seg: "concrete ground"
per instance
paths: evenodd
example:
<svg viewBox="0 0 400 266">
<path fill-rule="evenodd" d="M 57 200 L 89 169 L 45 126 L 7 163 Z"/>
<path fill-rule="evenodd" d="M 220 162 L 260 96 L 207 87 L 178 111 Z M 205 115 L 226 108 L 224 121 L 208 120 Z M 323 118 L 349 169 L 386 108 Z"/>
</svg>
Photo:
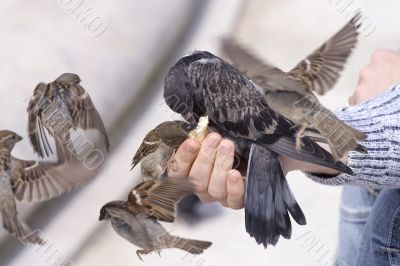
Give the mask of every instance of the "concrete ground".
<svg viewBox="0 0 400 266">
<path fill-rule="evenodd" d="M 259 54 L 284 69 L 288 69 L 321 44 L 347 21 L 346 14 L 360 7 L 375 29 L 372 33 L 360 38 L 360 42 L 335 89 L 320 99 L 332 109 L 343 106 L 357 83 L 359 69 L 368 62 L 373 50 L 377 48 L 399 49 L 400 45 L 396 20 L 399 3 L 393 0 L 386 1 L 384 5 L 368 0 L 362 2 L 350 1 L 283 0 L 279 2 L 270 0 L 250 0 L 190 1 L 179 0 L 165 1 L 118 1 L 112 4 L 107 1 L 86 2 L 106 20 L 104 33 L 84 26 L 71 8 L 65 5 L 68 1 L 44 1 L 34 4 L 23 0 L 2 2 L 0 31 L 6 37 L 0 45 L 1 62 L 0 67 L 0 110 L 2 128 L 9 128 L 26 135 L 25 100 L 39 81 L 50 81 L 64 71 L 78 72 L 106 123 L 111 135 L 113 150 L 102 173 L 86 187 L 46 204 L 21 205 L 21 212 L 34 227 L 42 230 L 51 246 L 48 250 L 28 248 L 3 234 L 0 246 L 0 265 L 53 265 L 56 258 L 69 258 L 74 265 L 133 265 L 142 264 L 135 255 L 135 247 L 115 234 L 109 224 L 97 222 L 99 208 L 105 202 L 123 198 L 138 179 L 138 168 L 129 173 L 130 160 L 145 133 L 161 121 L 176 118 L 162 102 L 162 77 L 167 65 L 194 49 L 209 50 L 218 54 L 218 37 L 232 32 L 238 39 L 254 48 Z M 264 249 L 249 238 L 244 229 L 244 210 L 235 211 L 221 208 L 216 204 L 203 205 L 204 209 L 220 210 L 219 214 L 194 226 L 179 221 L 166 227 L 181 236 L 212 241 L 213 245 L 201 255 L 193 257 L 176 250 L 163 251 L 160 258 L 157 254 L 145 256 L 143 265 L 333 265 L 337 243 L 340 188 L 319 185 L 305 178 L 302 173 L 296 172 L 287 177 L 292 189 L 307 218 L 307 226 L 294 225 L 292 240 L 280 240 L 277 246 Z M 26 140 L 14 153 L 27 158 L 33 155 Z"/>
</svg>

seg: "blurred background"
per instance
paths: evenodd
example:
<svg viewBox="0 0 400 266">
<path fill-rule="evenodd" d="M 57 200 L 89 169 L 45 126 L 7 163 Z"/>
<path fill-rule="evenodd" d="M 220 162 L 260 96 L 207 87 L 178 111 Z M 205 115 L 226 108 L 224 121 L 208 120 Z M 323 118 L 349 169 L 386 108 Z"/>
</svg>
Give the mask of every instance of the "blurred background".
<svg viewBox="0 0 400 266">
<path fill-rule="evenodd" d="M 26 159 L 34 158 L 26 133 L 26 108 L 35 87 L 41 81 L 50 82 L 64 72 L 77 73 L 103 118 L 111 138 L 112 151 L 100 175 L 85 187 L 48 202 L 33 204 L 18 204 L 19 212 L 32 228 L 41 230 L 48 242 L 46 249 L 25 246 L 0 230 L 0 265 L 24 266 L 29 265 L 194 265 L 330 265 L 334 263 L 337 245 L 340 188 L 319 185 L 305 178 L 302 173 L 292 173 L 288 178 L 293 191 L 307 218 L 308 224 L 300 227 L 294 224 L 292 240 L 281 239 L 277 245 L 266 250 L 247 235 L 244 226 L 244 211 L 224 209 L 217 204 L 202 205 L 196 211 L 205 218 L 196 223 L 181 219 L 165 226 L 175 234 L 192 238 L 212 241 L 213 245 L 201 255 L 194 257 L 177 250 L 163 250 L 160 257 L 156 254 L 146 255 L 142 264 L 135 254 L 137 248 L 118 236 L 108 223 L 98 223 L 99 208 L 107 201 L 126 198 L 127 193 L 139 180 L 139 167 L 130 173 L 131 159 L 147 131 L 162 121 L 179 118 L 170 111 L 162 99 L 163 77 L 168 69 L 177 59 L 193 50 L 208 50 L 218 55 L 218 41 L 221 36 L 232 34 L 241 42 L 251 47 L 262 57 L 287 70 L 320 45 L 348 21 L 355 12 L 361 8 L 365 24 L 357 47 L 350 59 L 336 88 L 320 99 L 332 109 L 344 106 L 357 83 L 360 68 L 367 64 L 375 48 L 387 48 L 396 50 L 400 47 L 398 13 L 400 1 L 388 0 L 380 4 L 376 1 L 330 0 L 277 1 L 267 0 L 146 0 L 93 1 L 85 0 L 43 0 L 39 1 L 17 0 L 3 0 L 0 5 L 0 31 L 2 35 L 0 46 L 0 96 L 1 128 L 15 131 L 26 139 L 15 148 L 13 155 Z"/>
</svg>

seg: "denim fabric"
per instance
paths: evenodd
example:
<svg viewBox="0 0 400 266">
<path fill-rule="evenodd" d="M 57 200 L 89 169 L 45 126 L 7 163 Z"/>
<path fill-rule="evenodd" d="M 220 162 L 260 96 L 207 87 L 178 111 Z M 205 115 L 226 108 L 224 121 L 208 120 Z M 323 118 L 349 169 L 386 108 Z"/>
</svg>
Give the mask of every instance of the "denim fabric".
<svg viewBox="0 0 400 266">
<path fill-rule="evenodd" d="M 396 189 L 384 189 L 380 191 L 352 186 L 344 186 L 342 195 L 340 227 L 339 246 L 339 265 L 344 266 L 361 266 L 400 265 L 400 190 Z"/>
<path fill-rule="evenodd" d="M 362 187 L 348 185 L 343 187 L 341 199 L 339 230 L 339 266 L 350 266 L 355 265 L 355 261 L 361 242 L 365 225 L 374 202 L 375 201 L 377 192 L 368 190 Z"/>
</svg>

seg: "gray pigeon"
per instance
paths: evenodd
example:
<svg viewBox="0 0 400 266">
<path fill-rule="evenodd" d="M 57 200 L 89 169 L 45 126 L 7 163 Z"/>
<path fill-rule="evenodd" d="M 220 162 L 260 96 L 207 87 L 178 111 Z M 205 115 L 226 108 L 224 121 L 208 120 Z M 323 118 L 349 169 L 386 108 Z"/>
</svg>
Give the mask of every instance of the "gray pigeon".
<svg viewBox="0 0 400 266">
<path fill-rule="evenodd" d="M 245 211 L 246 215 L 246 230 L 258 243 L 262 243 L 265 247 L 269 244 L 275 245 L 279 234 L 289 239 L 291 230 L 291 223 L 283 223 L 279 221 L 286 220 L 287 214 L 297 204 L 292 194 L 287 193 L 286 183 L 277 154 L 285 155 L 291 158 L 331 168 L 345 173 L 352 174 L 352 170 L 341 162 L 336 162 L 330 154 L 307 136 L 301 139 L 302 144 L 299 150 L 296 149 L 296 138 L 297 130 L 294 124 L 271 109 L 263 96 L 262 92 L 249 79 L 233 66 L 220 58 L 206 51 L 196 51 L 191 54 L 180 59 L 169 71 L 166 76 L 164 86 L 164 98 L 169 107 L 174 111 L 181 114 L 189 123 L 194 124 L 198 121 L 199 117 L 208 116 L 210 121 L 210 127 L 214 127 L 225 137 L 232 139 L 237 144 L 236 152 L 245 157 L 256 158 L 249 153 L 252 145 L 257 146 L 252 151 L 261 149 L 270 151 L 274 156 L 269 156 L 267 151 L 265 156 L 257 156 L 257 165 L 248 177 L 248 185 L 246 189 Z M 295 220 L 305 224 L 304 214 L 300 211 L 292 214 Z M 272 175 L 260 166 L 267 164 L 274 168 Z M 268 198 L 260 189 L 273 192 L 272 198 Z M 275 206 L 267 210 L 261 210 L 262 206 Z M 260 230 L 265 227 L 274 228 L 270 230 Z M 285 193 L 278 197 L 279 193 Z M 250 161 L 250 166 L 254 162 Z"/>
</svg>

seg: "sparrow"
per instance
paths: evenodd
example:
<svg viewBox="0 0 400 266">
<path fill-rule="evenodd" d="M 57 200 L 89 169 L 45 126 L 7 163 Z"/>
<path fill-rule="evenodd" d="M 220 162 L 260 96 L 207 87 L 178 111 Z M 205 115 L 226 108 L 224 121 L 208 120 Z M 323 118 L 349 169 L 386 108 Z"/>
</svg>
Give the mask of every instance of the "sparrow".
<svg viewBox="0 0 400 266">
<path fill-rule="evenodd" d="M 183 238 L 169 234 L 159 221 L 172 222 L 175 220 L 175 210 L 177 202 L 183 197 L 193 193 L 193 188 L 186 180 L 169 178 L 168 177 L 163 179 L 146 181 L 140 184 L 130 192 L 127 201 L 112 201 L 106 204 L 101 208 L 100 213 L 99 220 L 111 220 L 112 227 L 119 235 L 140 248 L 136 253 L 142 261 L 141 255 L 148 254 L 154 251 L 159 253 L 161 249 L 172 248 L 176 248 L 184 250 L 192 254 L 200 254 L 212 244 L 211 242 L 195 240 Z"/>
<path fill-rule="evenodd" d="M 16 143 L 21 141 L 22 137 L 12 131 L 4 130 L 0 130 L 0 211 L 3 222 L 3 228 L 20 240 L 37 244 L 44 244 L 44 241 L 34 233 L 31 230 L 24 222 L 19 219 L 16 206 L 16 200 L 28 202 L 47 200 L 60 195 L 79 185 L 81 185 L 94 176 L 96 172 L 89 173 L 84 171 L 83 166 L 73 164 L 69 165 L 58 162 L 40 162 L 27 160 L 23 160 L 13 157 L 11 153 Z"/>
<path fill-rule="evenodd" d="M 165 78 L 164 87 L 164 98 L 168 106 L 174 111 L 182 115 L 186 121 L 192 124 L 196 123 L 199 117 L 208 116 L 211 128 L 216 128 L 223 137 L 233 140 L 236 145 L 236 152 L 245 158 L 253 160 L 258 157 L 256 170 L 249 172 L 245 199 L 246 231 L 266 248 L 268 244 L 276 245 L 276 241 L 269 241 L 280 236 L 290 238 L 291 226 L 288 222 L 280 226 L 280 220 L 284 220 L 288 212 L 297 203 L 293 196 L 289 197 L 278 196 L 282 191 L 282 183 L 285 178 L 279 161 L 278 154 L 284 155 L 294 159 L 324 166 L 352 175 L 352 170 L 344 164 L 334 160 L 331 154 L 318 145 L 315 141 L 307 137 L 302 137 L 300 150 L 296 148 L 296 135 L 298 131 L 294 124 L 281 115 L 270 108 L 263 95 L 262 91 L 257 88 L 254 83 L 233 66 L 222 59 L 206 51 L 195 51 L 189 55 L 182 57 L 177 63 L 170 68 Z M 279 178 L 274 177 L 262 167 L 265 163 L 280 168 L 273 171 L 279 174 Z M 252 156 L 251 151 L 269 150 L 275 157 L 261 156 Z M 260 189 L 272 191 L 271 197 L 266 197 L 266 193 L 260 192 Z M 273 206 L 270 211 L 260 210 L 262 206 Z M 276 230 L 258 231 L 263 227 L 276 228 Z M 274 212 L 274 218 L 264 216 Z M 293 217 L 297 221 L 303 217 Z M 252 149 L 253 145 L 257 147 Z"/>
<path fill-rule="evenodd" d="M 69 73 L 64 73 L 52 82 L 47 84 L 43 82 L 37 85 L 31 98 L 27 109 L 28 115 L 28 127 L 29 137 L 35 151 L 41 157 L 48 156 L 53 153 L 44 128 L 46 128 L 48 132 L 55 140 L 56 145 L 59 152 L 58 156 L 62 156 L 66 160 L 71 160 L 74 153 L 76 153 L 71 137 L 71 130 L 82 129 L 82 130 L 93 129 L 99 130 L 104 137 L 104 141 L 107 151 L 109 151 L 109 140 L 102 120 L 89 95 L 80 84 L 81 79 L 77 74 Z"/>
<path fill-rule="evenodd" d="M 222 50 L 233 62 L 235 66 L 254 82 L 256 87 L 261 89 L 269 107 L 295 124 L 299 128 L 296 143 L 299 150 L 300 138 L 306 135 L 317 141 L 328 143 L 330 147 L 335 160 L 339 160 L 353 149 L 366 154 L 366 149 L 358 143 L 366 138 L 365 134 L 349 126 L 337 118 L 333 112 L 323 106 L 313 92 L 323 95 L 335 85 L 346 62 L 357 42 L 360 16 L 358 12 L 348 23 L 321 46 L 296 65 L 291 71 L 285 72 L 269 63 L 264 62 L 232 39 L 226 38 L 222 40 Z"/>
<path fill-rule="evenodd" d="M 156 179 L 160 177 L 169 166 L 174 166 L 173 156 L 176 150 L 181 144 L 185 140 L 190 137 L 202 141 L 205 137 L 207 133 L 208 118 L 206 117 L 200 120 L 199 124 L 195 127 L 184 121 L 165 121 L 157 126 L 148 133 L 146 135 L 132 160 L 132 166 L 131 170 L 141 161 L 141 175 L 144 181 Z"/>
</svg>

